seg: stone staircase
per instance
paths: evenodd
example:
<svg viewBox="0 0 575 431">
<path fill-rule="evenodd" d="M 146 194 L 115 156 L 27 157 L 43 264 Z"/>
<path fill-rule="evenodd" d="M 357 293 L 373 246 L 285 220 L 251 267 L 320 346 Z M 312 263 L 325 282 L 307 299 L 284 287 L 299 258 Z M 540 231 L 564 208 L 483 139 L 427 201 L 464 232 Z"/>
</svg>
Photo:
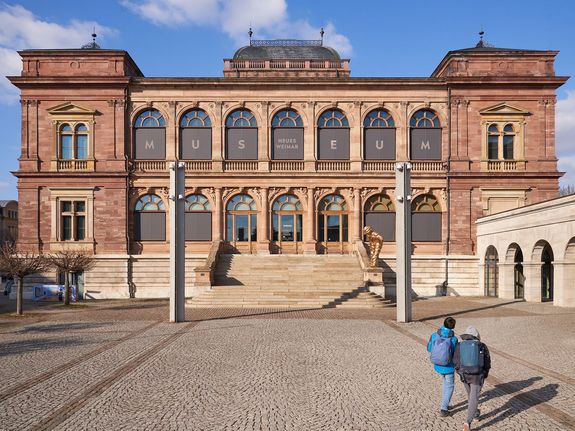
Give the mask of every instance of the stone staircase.
<svg viewBox="0 0 575 431">
<path fill-rule="evenodd" d="M 229 307 L 254 308 L 321 308 L 336 307 L 363 308 L 386 307 L 389 302 L 370 292 L 363 282 L 363 274 L 356 256 L 350 255 L 252 255 L 231 254 L 220 255 L 215 272 L 215 283 L 210 290 L 187 301 L 186 306 L 193 308 Z"/>
</svg>

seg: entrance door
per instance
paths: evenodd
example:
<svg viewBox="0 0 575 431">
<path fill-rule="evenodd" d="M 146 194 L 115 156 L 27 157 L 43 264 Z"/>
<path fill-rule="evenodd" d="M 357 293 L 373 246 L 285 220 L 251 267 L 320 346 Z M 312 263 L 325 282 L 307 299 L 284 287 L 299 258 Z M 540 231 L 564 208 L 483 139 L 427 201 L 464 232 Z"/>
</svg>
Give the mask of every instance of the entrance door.
<svg viewBox="0 0 575 431">
<path fill-rule="evenodd" d="M 498 296 L 498 255 L 497 251 L 494 246 L 489 246 L 486 252 L 485 259 L 485 275 L 484 273 L 485 291 L 486 295 L 496 297 Z"/>
<path fill-rule="evenodd" d="M 297 196 L 293 195 L 281 195 L 274 203 L 272 207 L 272 246 L 271 248 L 273 253 L 296 254 L 302 251 L 302 228 L 303 208 Z"/>
<path fill-rule="evenodd" d="M 235 195 L 228 203 L 226 207 L 226 240 L 233 251 L 243 253 L 252 253 L 256 251 L 257 233 L 257 210 L 256 205 L 252 198 L 248 195 Z"/>
<path fill-rule="evenodd" d="M 339 212 L 325 211 L 319 213 L 318 220 L 318 241 L 320 244 L 320 251 L 324 253 L 346 253 L 349 251 L 348 242 L 348 214 L 343 214 Z"/>
</svg>

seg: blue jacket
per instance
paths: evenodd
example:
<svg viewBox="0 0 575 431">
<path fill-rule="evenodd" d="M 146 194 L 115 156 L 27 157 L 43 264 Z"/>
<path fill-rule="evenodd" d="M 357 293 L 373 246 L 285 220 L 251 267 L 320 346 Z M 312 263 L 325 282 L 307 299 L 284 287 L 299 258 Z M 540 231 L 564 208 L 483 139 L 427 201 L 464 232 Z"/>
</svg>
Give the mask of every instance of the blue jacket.
<svg viewBox="0 0 575 431">
<path fill-rule="evenodd" d="M 444 366 L 438 365 L 434 365 L 434 370 L 440 374 L 451 374 L 455 372 L 455 367 L 452 360 L 448 365 Z M 435 339 L 439 335 L 436 330 L 431 336 L 427 346 L 427 351 L 431 353 L 431 348 L 432 344 Z M 440 331 L 442 337 L 447 337 L 450 331 L 447 327 L 442 326 L 439 331 Z M 455 348 L 458 342 L 456 335 L 451 338 L 452 352 L 455 352 Z"/>
</svg>

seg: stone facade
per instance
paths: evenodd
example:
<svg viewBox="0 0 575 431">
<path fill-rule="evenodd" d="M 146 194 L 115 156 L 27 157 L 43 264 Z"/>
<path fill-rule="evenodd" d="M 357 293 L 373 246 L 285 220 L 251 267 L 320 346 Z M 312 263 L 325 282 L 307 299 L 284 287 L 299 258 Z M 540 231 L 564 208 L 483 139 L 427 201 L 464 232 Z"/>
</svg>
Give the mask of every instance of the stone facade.
<svg viewBox="0 0 575 431">
<path fill-rule="evenodd" d="M 368 200 L 380 194 L 393 206 L 395 183 L 394 162 L 412 160 L 412 199 L 440 215 L 440 239 L 414 242 L 414 288 L 419 294 L 435 294 L 440 287 L 450 293 L 475 295 L 479 289 L 468 272 L 476 266 L 477 238 L 475 221 L 484 215 L 556 197 L 558 180 L 554 127 L 556 90 L 567 78 L 554 75 L 553 63 L 557 52 L 477 48 L 449 52 L 429 78 L 349 78 L 349 61 L 319 63 L 271 60 L 238 66 L 226 59 L 224 78 L 145 78 L 127 52 L 111 50 L 33 50 L 19 52 L 23 60 L 22 76 L 9 78 L 22 92 L 22 153 L 17 174 L 20 206 L 20 247 L 46 252 L 72 247 L 95 253 L 100 263 L 86 278 L 86 289 L 96 297 L 133 296 L 168 296 L 163 274 L 168 254 L 167 232 L 163 240 L 137 240 L 135 210 L 141 197 L 152 194 L 168 208 L 169 161 L 179 158 L 182 118 L 191 110 L 203 110 L 211 120 L 211 158 L 186 161 L 186 195 L 203 195 L 211 212 L 211 241 L 187 241 L 190 274 L 205 259 L 213 241 L 224 240 L 224 250 L 245 253 L 351 253 L 353 241 L 360 240 Z M 303 125 L 303 159 L 277 161 L 272 154 L 272 118 L 284 108 L 298 112 Z M 250 111 L 257 123 L 257 157 L 249 160 L 226 159 L 226 120 L 238 109 Z M 318 156 L 319 122 L 323 113 L 334 109 L 346 116 L 349 133 L 349 156 L 344 160 L 325 160 Z M 369 160 L 365 157 L 365 117 L 379 108 L 393 117 L 395 136 L 395 159 Z M 136 154 L 136 121 L 146 111 L 159 113 L 164 121 L 165 153 L 161 159 L 143 159 Z M 412 158 L 412 119 L 421 109 L 434 114 L 439 124 L 440 157 L 427 160 Z M 273 205 L 279 197 L 287 194 L 295 196 L 301 205 L 301 238 L 283 241 L 273 240 Z M 230 237 L 227 205 L 239 194 L 248 195 L 255 203 L 256 234 L 240 242 Z M 345 207 L 336 215 L 348 217 L 337 241 L 320 239 L 320 217 L 329 225 L 329 214 L 320 211 L 321 199 L 332 194 L 344 199 Z M 83 157 L 62 157 L 66 125 L 86 136 Z M 72 231 L 85 222 L 82 232 L 69 233 L 62 204 L 84 202 L 83 212 L 71 214 Z M 381 252 L 384 268 L 394 266 L 394 241 L 385 241 Z M 512 124 L 511 153 L 501 156 L 507 134 L 503 127 Z M 489 140 L 499 139 L 499 155 L 490 153 Z M 489 131 L 491 124 L 499 127 L 497 136 Z M 164 229 L 170 229 L 167 216 Z"/>
<path fill-rule="evenodd" d="M 11 200 L 0 200 L 0 246 L 6 242 L 16 242 L 18 235 L 18 202 Z"/>
<path fill-rule="evenodd" d="M 495 291 L 500 298 L 523 298 L 528 301 L 539 302 L 548 300 L 559 306 L 575 306 L 575 195 L 570 195 L 477 219 L 478 254 L 480 259 L 479 276 L 480 281 L 478 294 L 489 294 Z"/>
</svg>

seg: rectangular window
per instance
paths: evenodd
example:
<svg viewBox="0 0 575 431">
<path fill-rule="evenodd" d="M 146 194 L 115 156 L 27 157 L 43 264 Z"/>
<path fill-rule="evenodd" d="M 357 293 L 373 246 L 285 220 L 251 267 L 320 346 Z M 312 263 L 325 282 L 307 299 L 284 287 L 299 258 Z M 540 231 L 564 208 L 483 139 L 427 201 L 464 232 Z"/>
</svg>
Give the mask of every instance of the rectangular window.
<svg viewBox="0 0 575 431">
<path fill-rule="evenodd" d="M 442 129 L 432 128 L 413 128 L 411 130 L 410 155 L 412 160 L 441 160 L 442 154 L 441 142 L 442 143 L 441 137 Z"/>
<path fill-rule="evenodd" d="M 497 160 L 499 156 L 498 155 L 498 141 L 499 137 L 496 135 L 492 135 L 488 137 L 488 159 L 491 160 Z"/>
<path fill-rule="evenodd" d="M 514 136 L 510 135 L 505 135 L 503 138 L 503 158 L 506 160 L 513 160 L 514 155 L 513 152 Z"/>
<path fill-rule="evenodd" d="M 166 229 L 166 214 L 162 211 L 147 211 L 137 212 L 134 213 L 134 220 L 135 240 L 140 241 L 165 241 L 166 237 L 165 233 Z"/>
<path fill-rule="evenodd" d="M 211 235 L 212 225 L 211 212 L 185 212 L 185 239 L 188 241 L 211 241 Z"/>
<path fill-rule="evenodd" d="M 81 241 L 86 239 L 86 205 L 84 201 L 60 201 L 60 216 L 61 224 L 59 237 L 61 241 Z"/>
<path fill-rule="evenodd" d="M 78 135 L 76 136 L 77 142 L 77 150 L 76 159 L 87 159 L 88 157 L 88 139 L 87 135 Z"/>
<path fill-rule="evenodd" d="M 349 160 L 350 155 L 349 134 L 349 129 L 345 128 L 326 128 L 324 129 L 319 129 L 318 138 L 318 160 Z"/>
<path fill-rule="evenodd" d="M 73 149 L 73 136 L 71 135 L 62 135 L 61 138 L 61 159 L 69 160 L 74 158 Z"/>
<path fill-rule="evenodd" d="M 441 241 L 442 214 L 439 212 L 412 212 L 412 241 L 414 242 L 418 241 L 427 242 Z"/>
</svg>

